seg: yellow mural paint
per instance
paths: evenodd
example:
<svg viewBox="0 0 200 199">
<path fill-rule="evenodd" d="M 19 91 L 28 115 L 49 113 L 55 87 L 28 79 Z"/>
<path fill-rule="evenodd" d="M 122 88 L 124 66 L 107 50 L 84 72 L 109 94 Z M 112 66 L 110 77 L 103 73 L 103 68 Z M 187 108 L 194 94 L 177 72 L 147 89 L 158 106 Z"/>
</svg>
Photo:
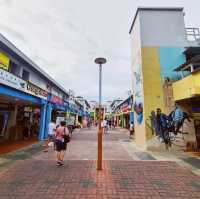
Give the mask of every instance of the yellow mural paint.
<svg viewBox="0 0 200 199">
<path fill-rule="evenodd" d="M 9 68 L 9 61 L 10 63 L 9 57 L 4 54 L 5 53 L 0 52 L 0 68 L 5 69 L 3 70 L 8 70 Z"/>
<path fill-rule="evenodd" d="M 163 93 L 161 77 L 159 56 L 158 49 L 155 47 L 143 47 L 142 50 L 142 65 L 143 79 L 144 99 L 144 114 L 145 124 L 146 138 L 147 140 L 153 137 L 150 118 L 151 112 L 152 110 L 156 111 L 157 108 L 161 108 L 164 111 Z"/>
</svg>

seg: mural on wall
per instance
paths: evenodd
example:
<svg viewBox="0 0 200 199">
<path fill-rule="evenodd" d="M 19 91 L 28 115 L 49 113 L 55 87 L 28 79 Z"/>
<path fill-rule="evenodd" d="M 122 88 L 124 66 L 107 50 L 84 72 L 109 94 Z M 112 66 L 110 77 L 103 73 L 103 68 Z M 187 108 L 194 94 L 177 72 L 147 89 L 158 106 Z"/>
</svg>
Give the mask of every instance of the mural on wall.
<svg viewBox="0 0 200 199">
<path fill-rule="evenodd" d="M 172 84 L 173 82 L 168 78 L 166 78 L 163 84 L 163 88 L 164 104 L 166 113 L 170 113 L 174 108 L 175 102 L 174 103 L 173 91 Z"/>
<path fill-rule="evenodd" d="M 161 74 L 162 82 L 165 83 L 163 82 L 167 79 L 171 81 L 175 81 L 181 78 L 181 74 L 178 73 L 173 70 L 186 62 L 186 59 L 184 53 L 185 49 L 181 47 L 160 47 L 158 50 L 159 54 L 159 58 L 160 64 Z"/>
<path fill-rule="evenodd" d="M 174 69 L 185 63 L 186 61 L 185 55 L 183 53 L 185 49 L 180 47 L 162 47 L 160 48 L 159 49 L 159 57 L 161 73 L 162 85 L 163 90 L 164 104 L 165 110 L 167 114 L 171 112 L 174 108 L 175 103 L 174 105 L 173 93 L 172 84 L 173 82 L 178 80 L 181 78 L 181 74 L 174 71 Z"/>
<path fill-rule="evenodd" d="M 134 110 L 136 114 L 136 119 L 138 124 L 141 125 L 143 121 L 143 95 L 142 91 L 143 93 L 142 86 L 142 75 L 141 66 L 138 62 L 135 66 L 134 71 L 134 78 L 135 76 L 134 81 Z"/>
</svg>

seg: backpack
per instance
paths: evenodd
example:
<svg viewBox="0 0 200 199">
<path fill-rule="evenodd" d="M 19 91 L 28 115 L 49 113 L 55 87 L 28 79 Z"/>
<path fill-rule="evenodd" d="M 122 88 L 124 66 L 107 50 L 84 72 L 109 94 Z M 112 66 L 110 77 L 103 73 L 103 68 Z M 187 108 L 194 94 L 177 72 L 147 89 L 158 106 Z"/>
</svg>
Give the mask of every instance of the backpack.
<svg viewBox="0 0 200 199">
<path fill-rule="evenodd" d="M 67 135 L 66 136 L 65 129 L 64 127 L 64 132 L 65 134 L 63 135 L 64 141 L 65 143 L 69 143 L 70 141 L 70 137 L 71 136 Z"/>
</svg>

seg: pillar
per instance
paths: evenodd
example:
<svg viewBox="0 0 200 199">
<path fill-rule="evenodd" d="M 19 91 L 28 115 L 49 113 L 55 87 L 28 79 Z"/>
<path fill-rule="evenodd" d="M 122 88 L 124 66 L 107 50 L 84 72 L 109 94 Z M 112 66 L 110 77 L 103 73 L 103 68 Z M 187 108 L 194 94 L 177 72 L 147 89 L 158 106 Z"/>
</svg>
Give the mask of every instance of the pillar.
<svg viewBox="0 0 200 199">
<path fill-rule="evenodd" d="M 45 126 L 46 112 L 47 106 L 48 105 L 44 104 L 41 106 L 40 115 L 40 123 L 39 136 L 39 140 L 44 140 L 45 138 Z"/>
<path fill-rule="evenodd" d="M 16 121 L 18 109 L 18 105 L 16 104 L 14 109 L 14 113 L 12 122 L 12 126 L 15 126 L 16 125 Z"/>
<path fill-rule="evenodd" d="M 51 122 L 52 118 L 52 111 L 53 109 L 52 104 L 48 104 L 46 110 L 45 126 L 45 128 L 44 138 L 46 138 L 48 137 L 48 133 L 49 123 Z"/>
</svg>

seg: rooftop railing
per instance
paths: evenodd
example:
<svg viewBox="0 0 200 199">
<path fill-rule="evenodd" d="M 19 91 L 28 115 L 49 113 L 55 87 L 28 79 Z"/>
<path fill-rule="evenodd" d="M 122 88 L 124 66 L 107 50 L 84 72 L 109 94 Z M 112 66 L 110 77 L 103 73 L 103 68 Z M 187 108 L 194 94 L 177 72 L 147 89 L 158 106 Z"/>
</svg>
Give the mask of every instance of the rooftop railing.
<svg viewBox="0 0 200 199">
<path fill-rule="evenodd" d="M 195 41 L 200 40 L 200 28 L 186 28 L 186 32 L 187 40 L 190 41 Z"/>
</svg>

